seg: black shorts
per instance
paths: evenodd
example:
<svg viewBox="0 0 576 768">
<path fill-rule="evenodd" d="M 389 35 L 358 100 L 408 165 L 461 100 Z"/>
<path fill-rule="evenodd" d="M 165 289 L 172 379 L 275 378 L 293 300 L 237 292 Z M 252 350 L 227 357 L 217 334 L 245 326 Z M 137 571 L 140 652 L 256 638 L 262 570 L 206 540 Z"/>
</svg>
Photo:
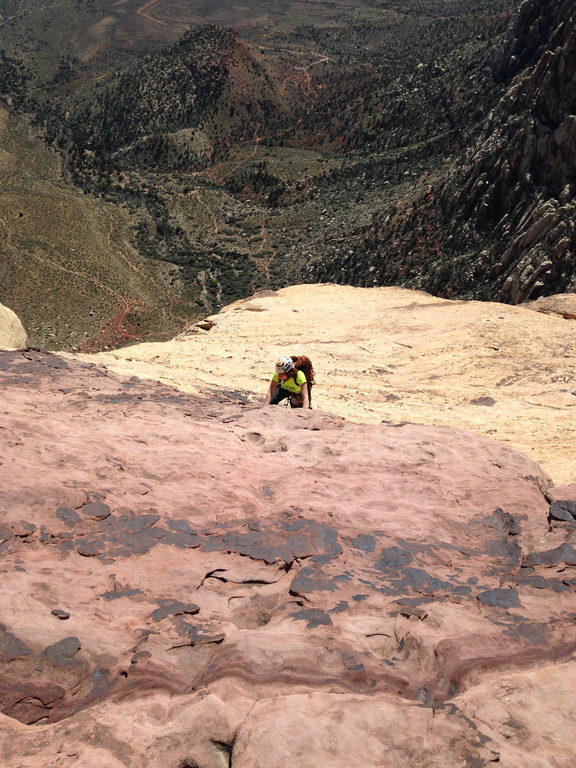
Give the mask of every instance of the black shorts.
<svg viewBox="0 0 576 768">
<path fill-rule="evenodd" d="M 301 394 L 291 392 L 278 385 L 270 401 L 271 405 L 276 405 L 285 399 L 290 398 L 290 405 L 294 408 L 301 408 L 303 407 Z M 311 409 L 311 397 L 309 397 L 310 407 Z"/>
</svg>

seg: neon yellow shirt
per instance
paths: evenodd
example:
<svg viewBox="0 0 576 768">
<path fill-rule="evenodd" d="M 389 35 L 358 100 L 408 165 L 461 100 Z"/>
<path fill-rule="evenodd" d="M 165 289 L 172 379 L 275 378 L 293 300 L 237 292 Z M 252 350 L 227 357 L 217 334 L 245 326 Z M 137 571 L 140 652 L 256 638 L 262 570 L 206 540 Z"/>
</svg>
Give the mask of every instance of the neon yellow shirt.
<svg viewBox="0 0 576 768">
<path fill-rule="evenodd" d="M 298 371 L 295 377 L 291 377 L 285 381 L 280 382 L 278 374 L 275 372 L 272 377 L 272 380 L 280 384 L 281 388 L 293 393 L 297 394 L 301 393 L 302 385 L 306 384 L 307 380 L 305 375 L 302 371 Z"/>
</svg>

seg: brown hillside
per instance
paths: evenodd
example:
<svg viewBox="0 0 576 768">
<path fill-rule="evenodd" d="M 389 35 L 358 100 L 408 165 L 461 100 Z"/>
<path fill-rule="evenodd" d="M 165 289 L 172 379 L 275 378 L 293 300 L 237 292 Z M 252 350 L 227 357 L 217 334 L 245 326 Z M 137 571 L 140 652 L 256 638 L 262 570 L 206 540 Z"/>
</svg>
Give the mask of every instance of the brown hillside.
<svg viewBox="0 0 576 768">
<path fill-rule="evenodd" d="M 152 323 L 155 333 L 174 334 L 191 314 L 189 299 L 173 279 L 176 267 L 140 257 L 129 243 L 130 231 L 128 219 L 123 209 L 82 193 L 64 180 L 59 156 L 47 149 L 22 120 L 0 108 L 0 174 L 3 178 L 0 193 L 0 300 L 16 312 L 29 332 L 31 343 L 49 348 L 76 347 L 90 349 L 116 345 L 127 339 L 145 338 Z"/>
</svg>

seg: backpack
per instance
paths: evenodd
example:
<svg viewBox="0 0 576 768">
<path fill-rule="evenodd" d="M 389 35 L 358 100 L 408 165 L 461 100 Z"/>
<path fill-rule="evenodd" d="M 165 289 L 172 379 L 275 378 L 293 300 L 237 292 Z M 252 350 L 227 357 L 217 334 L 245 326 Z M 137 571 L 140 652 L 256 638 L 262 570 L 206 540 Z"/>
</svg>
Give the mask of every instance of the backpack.
<svg viewBox="0 0 576 768">
<path fill-rule="evenodd" d="M 305 356 L 291 356 L 291 358 L 294 363 L 296 369 L 303 372 L 306 377 L 310 404 L 312 397 L 312 387 L 315 383 L 314 376 L 315 376 L 313 366 L 311 360 Z"/>
</svg>

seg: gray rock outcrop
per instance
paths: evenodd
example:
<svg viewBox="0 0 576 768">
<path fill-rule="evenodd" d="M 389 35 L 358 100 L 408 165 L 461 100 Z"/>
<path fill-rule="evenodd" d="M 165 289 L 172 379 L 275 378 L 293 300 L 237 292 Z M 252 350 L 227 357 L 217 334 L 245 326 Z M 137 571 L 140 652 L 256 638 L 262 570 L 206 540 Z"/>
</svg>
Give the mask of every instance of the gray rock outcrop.
<svg viewBox="0 0 576 768">
<path fill-rule="evenodd" d="M 390 284 L 422 289 L 447 298 L 479 298 L 517 304 L 527 300 L 576 290 L 576 185 L 574 175 L 576 164 L 576 9 L 573 0 L 525 0 L 501 46 L 484 65 L 492 70 L 491 85 L 476 89 L 477 81 L 469 81 L 477 101 L 480 130 L 471 130 L 472 113 L 466 113 L 466 132 L 455 121 L 448 136 L 455 146 L 469 136 L 467 149 L 453 151 L 450 166 L 422 179 L 396 199 L 382 200 L 382 208 L 352 243 L 349 239 L 331 255 L 314 260 L 302 271 L 307 281 L 334 281 L 366 286 Z M 422 113 L 433 108 L 439 97 L 420 103 Z"/>
<path fill-rule="evenodd" d="M 576 205 L 573 171 L 576 161 L 576 43 L 576 11 L 571 0 L 544 3 L 528 0 L 521 7 L 516 21 L 494 64 L 494 79 L 510 84 L 507 91 L 490 117 L 483 136 L 468 154 L 465 169 L 455 171 L 444 186 L 440 198 L 447 217 L 457 219 L 463 211 L 473 228 L 485 238 L 489 236 L 489 273 L 496 287 L 496 298 L 514 304 L 528 299 L 571 288 L 575 285 Z"/>
</svg>

